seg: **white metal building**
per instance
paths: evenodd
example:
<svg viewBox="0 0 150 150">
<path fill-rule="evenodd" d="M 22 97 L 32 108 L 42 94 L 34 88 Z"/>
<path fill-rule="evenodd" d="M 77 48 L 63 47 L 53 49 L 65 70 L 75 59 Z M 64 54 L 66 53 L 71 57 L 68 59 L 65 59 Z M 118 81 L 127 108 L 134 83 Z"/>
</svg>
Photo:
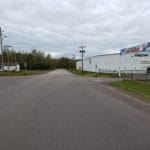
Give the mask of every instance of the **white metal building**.
<svg viewBox="0 0 150 150">
<path fill-rule="evenodd" d="M 3 67 L 4 68 L 0 67 L 0 71 L 2 71 L 3 68 L 3 71 L 18 71 L 16 72 L 20 71 L 20 65 L 17 63 L 11 63 L 7 64 L 9 63 L 5 63 L 4 62 Z"/>
<path fill-rule="evenodd" d="M 131 71 L 132 71 L 136 73 L 145 73 L 145 71 L 150 72 L 150 51 L 149 49 L 150 43 L 146 43 L 139 46 L 131 47 L 133 48 L 123 49 L 119 52 L 121 53 L 109 54 L 103 55 L 99 55 L 92 57 L 87 58 L 83 60 L 84 67 L 83 68 L 86 71 L 96 72 L 111 73 L 121 73 L 125 72 L 127 73 Z M 82 61 L 80 60 L 81 61 L 77 61 L 76 68 L 81 70 L 82 69 Z"/>
</svg>

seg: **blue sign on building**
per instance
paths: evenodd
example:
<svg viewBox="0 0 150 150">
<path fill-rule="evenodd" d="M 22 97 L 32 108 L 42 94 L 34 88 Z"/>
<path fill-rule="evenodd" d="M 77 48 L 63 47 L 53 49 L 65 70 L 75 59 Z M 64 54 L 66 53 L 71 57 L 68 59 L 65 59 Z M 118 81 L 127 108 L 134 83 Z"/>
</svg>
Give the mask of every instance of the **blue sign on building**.
<svg viewBox="0 0 150 150">
<path fill-rule="evenodd" d="M 150 42 L 149 42 L 147 43 L 146 43 L 136 46 L 128 48 L 121 49 L 120 51 L 120 55 L 124 55 L 130 53 L 135 53 L 139 52 L 150 51 Z"/>
</svg>

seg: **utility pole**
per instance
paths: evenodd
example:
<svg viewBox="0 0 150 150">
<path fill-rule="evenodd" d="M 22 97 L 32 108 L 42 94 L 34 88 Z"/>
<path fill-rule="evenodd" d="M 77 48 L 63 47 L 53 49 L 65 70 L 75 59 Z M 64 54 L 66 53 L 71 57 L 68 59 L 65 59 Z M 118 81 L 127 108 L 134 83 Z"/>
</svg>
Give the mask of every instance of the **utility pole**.
<svg viewBox="0 0 150 150">
<path fill-rule="evenodd" d="M 16 57 L 16 51 L 14 52 L 15 54 L 15 65 L 17 63 L 16 60 L 17 62 Z"/>
<path fill-rule="evenodd" d="M 4 61 L 3 54 L 3 39 L 7 37 L 8 36 L 3 36 L 3 31 L 1 27 L 0 28 L 0 41 L 1 55 L 1 68 L 3 72 Z"/>
<path fill-rule="evenodd" d="M 0 41 L 1 53 L 1 68 L 3 71 L 3 39 L 2 35 L 3 37 L 1 26 L 0 29 Z"/>
<path fill-rule="evenodd" d="M 76 70 L 75 65 L 75 56 L 74 54 L 72 58 L 73 60 L 73 67 L 72 65 L 74 71 L 75 68 Z"/>
<path fill-rule="evenodd" d="M 10 55 L 9 57 L 10 51 L 9 53 L 9 48 L 12 48 L 13 50 L 13 47 L 7 44 L 7 45 L 3 47 L 6 49 L 7 54 L 7 58 L 8 68 L 8 72 L 10 68 L 10 57 L 9 59 Z"/>
<path fill-rule="evenodd" d="M 82 75 L 84 71 L 83 56 L 84 55 L 86 46 L 82 45 L 83 46 L 79 46 L 80 50 L 79 53 L 80 51 L 82 58 Z"/>
<path fill-rule="evenodd" d="M 9 45 L 7 45 L 7 49 L 8 61 L 8 72 L 10 67 L 9 56 Z"/>
</svg>

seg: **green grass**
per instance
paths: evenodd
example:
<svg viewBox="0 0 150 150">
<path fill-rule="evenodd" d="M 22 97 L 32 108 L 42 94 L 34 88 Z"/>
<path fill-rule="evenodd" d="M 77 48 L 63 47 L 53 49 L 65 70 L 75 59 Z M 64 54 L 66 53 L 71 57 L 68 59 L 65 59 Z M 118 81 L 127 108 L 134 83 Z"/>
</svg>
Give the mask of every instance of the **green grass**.
<svg viewBox="0 0 150 150">
<path fill-rule="evenodd" d="M 33 70 L 27 70 L 27 71 L 13 72 L 0 72 L 0 76 L 27 76 L 36 75 L 43 74 L 48 72 L 50 71 Z"/>
<path fill-rule="evenodd" d="M 113 86 L 127 91 L 140 96 L 144 98 L 143 100 L 149 101 L 150 103 L 150 81 L 145 81 L 147 82 L 141 81 L 130 81 L 122 80 L 124 81 L 112 82 L 111 85 Z"/>
<path fill-rule="evenodd" d="M 106 78 L 110 78 L 114 76 L 112 74 L 100 73 L 97 74 L 93 72 L 84 71 L 83 74 L 81 70 L 70 70 L 70 72 L 72 72 L 74 74 L 85 77 L 97 77 Z"/>
</svg>

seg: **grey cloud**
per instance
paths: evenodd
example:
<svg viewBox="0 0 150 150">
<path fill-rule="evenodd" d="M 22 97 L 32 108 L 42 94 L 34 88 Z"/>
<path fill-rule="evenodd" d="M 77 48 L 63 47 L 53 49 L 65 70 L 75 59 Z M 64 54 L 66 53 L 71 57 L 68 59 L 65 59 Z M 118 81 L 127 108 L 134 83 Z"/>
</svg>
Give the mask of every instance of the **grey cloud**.
<svg viewBox="0 0 150 150">
<path fill-rule="evenodd" d="M 5 32 L 8 36 L 7 41 L 12 44 L 17 43 L 31 43 L 30 45 L 22 46 L 21 49 L 29 49 L 35 48 L 43 50 L 47 53 L 51 53 L 56 56 L 64 55 L 69 56 L 75 54 L 79 57 L 78 47 L 83 41 L 87 47 L 87 52 L 86 56 L 104 53 L 117 52 L 122 48 L 150 40 L 149 20 L 150 14 L 150 4 L 149 0 L 108 0 L 110 1 L 103 0 L 54 0 L 32 0 L 28 1 L 20 0 L 0 0 L 0 25 L 4 28 Z"/>
</svg>

